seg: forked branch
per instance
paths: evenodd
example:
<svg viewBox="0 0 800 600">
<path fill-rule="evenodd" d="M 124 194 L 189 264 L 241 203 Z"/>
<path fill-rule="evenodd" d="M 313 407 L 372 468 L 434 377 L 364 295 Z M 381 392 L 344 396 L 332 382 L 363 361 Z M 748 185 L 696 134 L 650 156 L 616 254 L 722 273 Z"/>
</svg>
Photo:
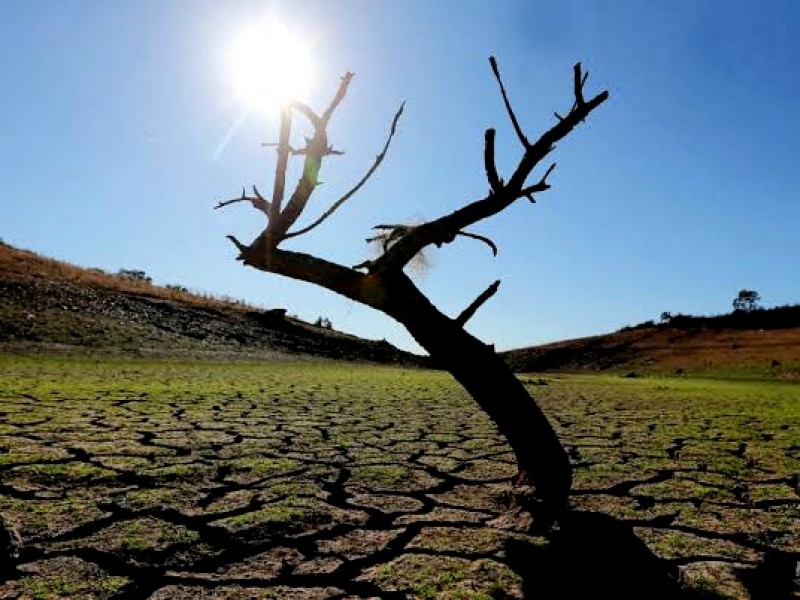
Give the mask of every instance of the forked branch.
<svg viewBox="0 0 800 600">
<path fill-rule="evenodd" d="M 317 219 L 309 225 L 297 231 L 287 233 L 283 239 L 289 239 L 306 233 L 318 226 L 334 213 L 341 206 L 354 195 L 358 192 L 377 170 L 380 165 L 383 161 L 396 131 L 397 124 L 404 110 L 404 104 L 403 102 L 393 118 L 389 134 L 385 143 L 381 151 L 376 157 L 372 165 L 358 183 L 350 190 L 335 202 Z"/>
<path fill-rule="evenodd" d="M 419 252 L 425 247 L 432 244 L 440 245 L 451 242 L 459 232 L 479 221 L 501 212 L 516 200 L 526 196 L 532 199 L 532 193 L 545 191 L 550 188 L 547 179 L 555 165 L 548 168 L 544 176 L 535 185 L 525 186 L 526 180 L 534 169 L 555 147 L 556 143 L 565 137 L 595 109 L 609 97 L 607 90 L 586 101 L 582 91 L 586 80 L 579 63 L 574 66 L 575 103 L 569 113 L 541 135 L 535 143 L 530 144 L 522 133 L 499 76 L 495 60 L 492 56 L 490 62 L 501 87 L 501 91 L 514 127 L 526 147 L 525 153 L 508 181 L 502 184 L 494 164 L 494 133 L 486 132 L 485 166 L 492 191 L 486 196 L 440 218 L 415 227 L 395 243 L 382 256 L 368 264 L 369 271 L 374 274 L 400 270 Z"/>
<path fill-rule="evenodd" d="M 286 239 L 287 232 L 305 210 L 306 205 L 319 182 L 318 177 L 324 156 L 342 154 L 328 144 L 327 127 L 334 112 L 344 98 L 354 75 L 348 71 L 341 79 L 338 90 L 321 117 L 306 105 L 300 102 L 294 102 L 285 109 L 281 121 L 280 141 L 278 143 L 278 159 L 275 175 L 275 190 L 270 211 L 270 218 L 267 236 L 271 248 L 276 248 L 280 242 Z M 309 119 L 314 129 L 313 137 L 307 138 L 305 148 L 299 150 L 289 147 L 289 129 L 291 125 L 291 110 L 295 110 Z M 285 207 L 281 205 L 289 155 L 301 155 L 305 157 L 302 175 Z"/>
<path fill-rule="evenodd" d="M 252 206 L 266 215 L 269 216 L 270 206 L 270 202 L 265 199 L 259 192 L 255 185 L 253 189 L 254 196 L 247 196 L 244 187 L 241 196 L 239 197 L 224 201 L 220 201 L 213 209 L 217 209 L 225 207 L 238 202 L 250 202 Z"/>
<path fill-rule="evenodd" d="M 550 164 L 550 166 L 542 177 L 537 183 L 522 190 L 521 194 L 529 199 L 531 203 L 535 203 L 534 193 L 546 191 L 551 187 L 547 182 L 547 178 L 555 168 L 557 163 Z"/>
</svg>

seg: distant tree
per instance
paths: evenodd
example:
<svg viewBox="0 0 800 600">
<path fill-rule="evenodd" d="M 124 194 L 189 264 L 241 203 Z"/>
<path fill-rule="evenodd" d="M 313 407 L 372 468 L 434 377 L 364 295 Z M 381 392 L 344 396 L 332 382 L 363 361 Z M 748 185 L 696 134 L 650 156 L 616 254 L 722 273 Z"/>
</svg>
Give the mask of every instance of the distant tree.
<svg viewBox="0 0 800 600">
<path fill-rule="evenodd" d="M 465 325 L 478 309 L 495 294 L 501 281 L 494 282 L 454 318 L 443 314 L 415 284 L 404 270 L 422 250 L 470 237 L 488 245 L 496 255 L 497 248 L 494 241 L 465 229 L 509 208 L 515 201 L 525 198 L 534 203 L 534 196 L 551 188 L 547 180 L 556 164 L 549 165 L 535 184 L 527 181 L 532 173 L 566 136 L 609 97 L 606 91 L 586 100 L 583 93 L 587 78 L 578 62 L 573 68 L 573 100 L 571 108 L 562 114 L 555 113 L 556 122 L 533 143 L 524 134 L 509 100 L 494 57 L 489 58 L 509 118 L 523 151 L 509 178 L 502 179 L 495 163 L 495 129 L 485 131 L 484 165 L 489 191 L 449 214 L 421 224 L 396 223 L 376 225 L 380 255 L 351 268 L 311 255 L 281 248 L 282 243 L 315 229 L 363 187 L 384 160 L 403 110 L 402 105 L 394 116 L 385 145 L 360 181 L 307 226 L 294 227 L 319 183 L 318 176 L 324 158 L 341 153 L 329 145 L 327 128 L 331 118 L 346 94 L 354 74 L 345 73 L 333 99 L 321 115 L 297 100 L 282 108 L 274 184 L 271 199 L 264 198 L 254 186 L 252 193 L 217 203 L 216 209 L 238 202 L 248 202 L 266 217 L 267 226 L 249 246 L 228 235 L 240 253 L 237 258 L 247 266 L 315 284 L 380 311 L 400 322 L 430 355 L 434 362 L 450 372 L 490 417 L 513 450 L 520 471 L 518 500 L 535 515 L 535 525 L 546 531 L 567 508 L 572 476 L 569 458 L 547 418 L 493 346 L 480 341 L 465 330 Z M 295 113 L 309 120 L 312 132 L 302 149 L 290 145 L 291 122 Z M 302 175 L 287 203 L 283 204 L 289 156 L 303 156 Z M 532 483 L 538 503 L 527 492 Z"/>
<path fill-rule="evenodd" d="M 734 311 L 742 311 L 749 312 L 760 308 L 759 303 L 761 301 L 761 297 L 757 291 L 753 290 L 741 289 L 732 304 Z"/>
<path fill-rule="evenodd" d="M 672 312 L 665 311 L 661 313 L 660 318 L 660 322 L 666 324 L 670 322 L 673 317 L 671 313 Z"/>
<path fill-rule="evenodd" d="M 327 317 L 319 316 L 314 323 L 315 326 L 322 328 L 328 329 L 332 329 L 332 322 Z"/>
<path fill-rule="evenodd" d="M 152 278 L 146 274 L 144 270 L 124 269 L 120 269 L 117 274 L 118 277 L 131 280 L 147 283 L 152 283 Z"/>
</svg>

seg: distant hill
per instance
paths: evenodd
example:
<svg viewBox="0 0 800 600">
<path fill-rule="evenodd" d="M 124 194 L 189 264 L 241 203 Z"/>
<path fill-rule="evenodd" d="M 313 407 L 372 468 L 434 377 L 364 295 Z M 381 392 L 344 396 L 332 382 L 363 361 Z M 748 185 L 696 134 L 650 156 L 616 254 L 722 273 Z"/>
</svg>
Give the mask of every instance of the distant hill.
<svg viewBox="0 0 800 600">
<path fill-rule="evenodd" d="M 284 309 L 263 310 L 231 299 L 190 292 L 181 286 L 158 286 L 151 284 L 145 273 L 133 270 L 110 274 L 97 269 L 83 268 L 0 243 L 0 350 L 33 351 L 160 356 L 277 359 L 301 356 L 420 365 L 425 359 L 396 348 L 387 342 L 366 340 L 287 316 Z"/>
<path fill-rule="evenodd" d="M 501 353 L 516 372 L 576 371 L 619 371 L 631 375 L 655 372 L 687 374 L 708 372 L 753 373 L 765 374 L 785 379 L 797 379 L 800 375 L 800 305 L 735 312 L 729 314 L 705 317 L 678 315 L 661 324 L 649 322 L 613 333 L 513 350 Z"/>
<path fill-rule="evenodd" d="M 280 360 L 312 357 L 429 366 L 428 359 L 398 349 L 384 341 L 366 340 L 287 316 L 285 309 L 264 310 L 232 299 L 191 292 L 180 286 L 155 286 L 142 271 L 128 271 L 117 274 L 79 267 L 0 243 L 0 351 L 68 352 L 72 353 Z M 660 325 L 649 321 L 614 333 L 501 352 L 516 372 L 581 371 L 612 371 L 624 374 L 717 372 L 724 371 L 765 374 L 788 379 L 800 379 L 800 306 L 796 305 L 711 316 L 674 315 Z"/>
</svg>

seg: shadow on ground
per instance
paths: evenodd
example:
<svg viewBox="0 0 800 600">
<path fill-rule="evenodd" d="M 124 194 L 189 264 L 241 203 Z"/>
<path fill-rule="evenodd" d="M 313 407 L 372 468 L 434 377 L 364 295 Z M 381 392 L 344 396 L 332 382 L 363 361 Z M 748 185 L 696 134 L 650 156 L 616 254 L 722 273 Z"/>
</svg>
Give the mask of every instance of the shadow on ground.
<svg viewBox="0 0 800 600">
<path fill-rule="evenodd" d="M 516 539 L 507 540 L 505 548 L 507 564 L 522 578 L 524 597 L 544 600 L 566 598 L 613 598 L 617 600 L 706 600 L 731 598 L 726 594 L 706 588 L 688 589 L 681 585 L 679 569 L 671 562 L 658 557 L 636 536 L 632 527 L 624 522 L 602 513 L 572 512 L 560 522 L 559 528 L 544 546 Z M 767 556 L 759 566 L 741 571 L 738 576 L 753 600 L 790 600 L 796 564 L 791 556 L 777 553 Z"/>
</svg>

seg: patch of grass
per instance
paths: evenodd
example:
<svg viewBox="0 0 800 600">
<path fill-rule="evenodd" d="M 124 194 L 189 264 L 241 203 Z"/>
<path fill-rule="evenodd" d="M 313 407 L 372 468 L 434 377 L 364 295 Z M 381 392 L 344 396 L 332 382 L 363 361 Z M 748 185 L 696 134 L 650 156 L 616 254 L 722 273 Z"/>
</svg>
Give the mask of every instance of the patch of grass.
<svg viewBox="0 0 800 600">
<path fill-rule="evenodd" d="M 374 569 L 371 574 L 371 578 L 393 589 L 410 591 L 414 598 L 427 599 L 468 600 L 489 600 L 496 597 L 500 590 L 512 589 L 519 584 L 519 579 L 508 568 L 493 561 L 485 560 L 470 562 L 462 559 L 436 556 L 424 556 L 404 555 L 396 560 Z"/>
<path fill-rule="evenodd" d="M 129 580 L 124 577 L 110 575 L 95 566 L 76 559 L 68 558 L 57 558 L 34 563 L 29 573 L 11 584 L 13 597 L 18 597 L 39 600 L 49 600 L 57 598 L 71 599 L 76 598 L 93 598 L 104 599 L 113 597 Z M 4 591 L 0 586 L 0 595 Z"/>
<path fill-rule="evenodd" d="M 359 468 L 354 472 L 354 479 L 369 484 L 374 484 L 383 488 L 399 487 L 410 478 L 410 470 L 406 467 L 395 465 L 373 465 Z"/>
</svg>

